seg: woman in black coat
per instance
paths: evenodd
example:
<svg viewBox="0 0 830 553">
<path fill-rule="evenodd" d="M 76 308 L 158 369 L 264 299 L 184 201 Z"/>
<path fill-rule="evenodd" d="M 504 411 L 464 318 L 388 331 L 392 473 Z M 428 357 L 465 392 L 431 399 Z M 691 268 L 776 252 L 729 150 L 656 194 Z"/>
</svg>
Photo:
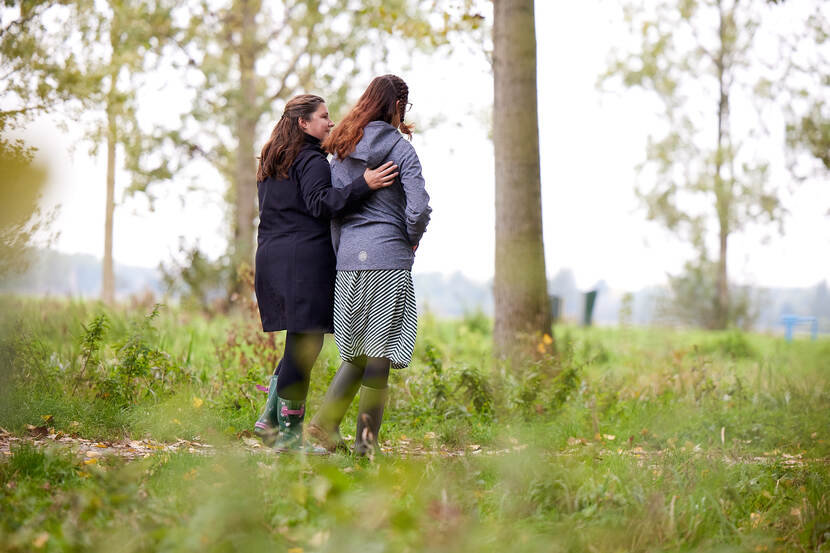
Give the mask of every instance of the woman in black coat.
<svg viewBox="0 0 830 553">
<path fill-rule="evenodd" d="M 263 328 L 266 332 L 286 330 L 285 352 L 272 378 L 265 410 L 255 425 L 255 432 L 279 451 L 302 448 L 302 429 L 311 369 L 322 347 L 324 333 L 333 331 L 332 313 L 336 261 L 331 241 L 330 219 L 354 209 L 374 190 L 391 184 L 397 175 L 391 162 L 373 171 L 368 169 L 345 188 L 332 189 L 329 163 L 320 143 L 334 126 L 323 99 L 313 95 L 300 95 L 289 101 L 282 116 L 262 150 L 257 173 L 260 218 L 256 259 L 255 289 Z"/>
</svg>

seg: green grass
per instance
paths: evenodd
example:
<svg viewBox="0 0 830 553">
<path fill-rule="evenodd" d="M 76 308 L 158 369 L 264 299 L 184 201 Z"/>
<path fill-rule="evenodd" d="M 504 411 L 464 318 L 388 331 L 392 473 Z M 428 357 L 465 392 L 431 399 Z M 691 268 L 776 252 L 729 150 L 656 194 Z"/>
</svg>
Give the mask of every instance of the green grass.
<svg viewBox="0 0 830 553">
<path fill-rule="evenodd" d="M 3 298 L 0 332 L 0 426 L 21 437 L 50 414 L 53 429 L 90 439 L 150 438 L 162 441 L 197 438 L 216 446 L 216 456 L 163 452 L 131 463 L 108 457 L 91 464 L 68 449 L 17 443 L 0 463 L 0 550 L 5 551 L 506 551 L 830 551 L 830 340 L 795 340 L 746 333 L 634 328 L 556 328 L 558 356 L 541 339 L 537 356 L 513 367 L 491 360 L 490 322 L 477 315 L 455 322 L 422 317 L 413 367 L 394 373 L 382 437 L 396 447 L 464 452 L 461 456 L 388 455 L 370 462 L 342 454 L 315 459 L 243 450 L 238 435 L 251 427 L 265 397 L 254 385 L 266 382 L 281 349 L 280 341 L 268 342 L 250 315 L 212 318 L 166 309 L 147 322 L 148 310 L 105 311 L 98 304 Z M 339 362 L 333 342 L 328 339 L 313 373 L 309 404 L 315 410 Z M 96 343 L 92 322 L 104 314 L 107 327 Z M 342 427 L 353 434 L 355 404 Z"/>
</svg>

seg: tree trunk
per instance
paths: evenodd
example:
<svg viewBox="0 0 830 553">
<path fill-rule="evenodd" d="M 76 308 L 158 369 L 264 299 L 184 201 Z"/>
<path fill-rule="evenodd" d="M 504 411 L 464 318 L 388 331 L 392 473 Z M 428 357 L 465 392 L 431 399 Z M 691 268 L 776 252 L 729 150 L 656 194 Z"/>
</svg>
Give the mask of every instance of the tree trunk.
<svg viewBox="0 0 830 553">
<path fill-rule="evenodd" d="M 240 77 L 239 103 L 237 110 L 236 134 L 237 138 L 237 152 L 233 184 L 235 192 L 234 213 L 234 230 L 233 258 L 235 268 L 244 263 L 253 265 L 254 221 L 257 213 L 256 178 L 256 153 L 254 147 L 257 120 L 255 106 L 257 99 L 255 77 L 255 69 L 257 46 L 254 38 L 255 24 L 255 17 L 261 6 L 259 0 L 239 0 L 235 6 L 235 13 L 240 39 L 238 50 Z M 234 279 L 234 292 L 242 292 L 241 284 Z"/>
<path fill-rule="evenodd" d="M 115 87 L 115 81 L 117 72 L 112 77 L 110 98 L 107 105 L 107 160 L 105 222 L 105 240 L 102 264 L 102 276 L 101 299 L 106 305 L 113 305 L 115 298 L 115 283 L 113 253 L 113 231 L 115 176 L 117 132 L 115 109 L 112 98 Z"/>
<path fill-rule="evenodd" d="M 730 232 L 730 218 L 732 186 L 732 174 L 725 178 L 723 174 L 726 156 L 732 154 L 724 152 L 728 142 L 729 94 L 726 73 L 727 41 L 725 23 L 725 16 L 720 0 L 718 3 L 720 48 L 716 62 L 719 82 L 718 123 L 717 148 L 715 163 L 715 182 L 716 204 L 719 228 L 719 253 L 718 262 L 716 307 L 715 311 L 716 317 L 714 324 L 715 328 L 722 329 L 727 327 L 729 322 L 729 303 L 727 261 L 727 250 L 728 236 Z"/>
<path fill-rule="evenodd" d="M 514 355 L 519 334 L 551 333 L 551 319 L 547 289 L 542 229 L 540 170 L 537 109 L 535 20 L 533 0 L 494 0 L 494 123 L 496 226 L 495 271 L 494 293 L 495 307 L 494 345 L 497 356 Z"/>
</svg>

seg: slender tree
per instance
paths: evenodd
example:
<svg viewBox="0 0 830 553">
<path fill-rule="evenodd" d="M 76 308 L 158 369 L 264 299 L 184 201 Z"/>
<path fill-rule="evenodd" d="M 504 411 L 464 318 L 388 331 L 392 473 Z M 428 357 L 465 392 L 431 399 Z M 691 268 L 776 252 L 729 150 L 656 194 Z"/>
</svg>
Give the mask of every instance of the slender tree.
<svg viewBox="0 0 830 553">
<path fill-rule="evenodd" d="M 542 230 L 540 167 L 537 110 L 535 21 L 533 0 L 494 0 L 493 52 L 494 72 L 494 147 L 495 151 L 496 221 L 495 275 L 494 288 L 495 312 L 494 339 L 497 355 L 512 355 L 518 334 L 550 333 L 551 317 L 548 301 Z"/>
<path fill-rule="evenodd" d="M 0 110 L 0 130 L 4 123 L 21 121 L 48 110 L 63 113 L 71 120 L 86 125 L 86 136 L 94 154 L 105 144 L 107 161 L 104 242 L 101 299 L 107 303 L 114 302 L 115 282 L 113 255 L 113 224 L 116 201 L 116 171 L 119 161 L 119 145 L 122 151 L 123 168 L 132 174 L 140 188 L 150 180 L 157 181 L 172 176 L 171 168 L 161 163 L 149 168 L 144 162 L 154 142 L 139 126 L 137 118 L 137 95 L 143 73 L 152 69 L 162 48 L 175 32 L 172 21 L 173 0 L 109 0 L 105 2 L 90 0 L 60 1 L 12 2 L 20 14 L 4 26 L 0 41 L 0 52 L 7 77 L 0 86 L 5 98 L 11 98 L 13 107 Z"/>
<path fill-rule="evenodd" d="M 709 327 L 722 328 L 735 323 L 747 306 L 745 298 L 731 299 L 727 265 L 730 237 L 750 225 L 782 221 L 785 211 L 780 198 L 780 185 L 771 180 L 769 158 L 762 148 L 771 141 L 766 122 L 768 111 L 781 96 L 781 86 L 793 87 L 793 81 L 773 85 L 763 76 L 766 65 L 786 67 L 784 57 L 765 62 L 761 56 L 766 50 L 756 40 L 758 35 L 769 37 L 771 31 L 762 25 L 776 16 L 776 11 L 791 8 L 791 2 L 778 5 L 758 0 L 686 0 L 661 2 L 647 7 L 635 2 L 625 6 L 625 15 L 637 47 L 615 50 L 606 79 L 619 80 L 624 86 L 639 88 L 660 103 L 664 126 L 649 139 L 639 192 L 651 220 L 659 222 L 693 247 L 697 256 L 687 264 L 684 274 L 670 280 L 677 304 L 696 305 L 701 315 L 694 320 Z M 693 291 L 699 296 L 709 286 L 702 283 L 714 282 L 707 300 L 692 299 L 686 292 Z M 744 112 L 737 128 L 731 116 L 736 100 Z M 801 33 L 800 28 L 780 32 Z M 802 89 L 807 96 L 818 93 Z"/>
<path fill-rule="evenodd" d="M 161 2 L 146 0 L 110 0 L 104 5 L 91 4 L 78 17 L 91 23 L 98 31 L 87 46 L 92 53 L 97 47 L 104 46 L 102 55 L 89 60 L 89 76 L 100 76 L 100 91 L 84 100 L 84 105 L 104 115 L 91 124 L 88 135 L 92 142 L 94 152 L 101 143 L 106 143 L 106 197 L 101 299 L 110 305 L 115 300 L 115 281 L 113 251 L 113 228 L 116 203 L 116 172 L 119 146 L 123 148 L 124 166 L 141 180 L 151 175 L 154 180 L 170 178 L 172 173 L 162 165 L 144 171 L 139 158 L 149 153 L 141 147 L 147 144 L 137 120 L 138 94 L 144 72 L 150 70 L 162 47 L 175 33 L 171 17 L 175 3 L 171 1 Z"/>
</svg>

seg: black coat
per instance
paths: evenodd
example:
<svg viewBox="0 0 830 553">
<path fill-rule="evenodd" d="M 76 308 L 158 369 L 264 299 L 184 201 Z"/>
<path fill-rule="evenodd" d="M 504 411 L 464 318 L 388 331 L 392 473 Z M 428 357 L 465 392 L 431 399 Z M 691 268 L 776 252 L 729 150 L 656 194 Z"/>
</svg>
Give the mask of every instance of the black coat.
<svg viewBox="0 0 830 553">
<path fill-rule="evenodd" d="M 259 203 L 258 249 L 256 254 L 255 287 L 263 331 L 287 330 L 291 332 L 333 332 L 333 300 L 336 261 L 331 239 L 330 219 L 356 208 L 370 190 L 362 176 L 343 189 L 332 188 L 329 162 L 317 139 L 306 134 L 306 142 L 291 166 L 288 179 L 272 177 L 257 183 Z"/>
</svg>

